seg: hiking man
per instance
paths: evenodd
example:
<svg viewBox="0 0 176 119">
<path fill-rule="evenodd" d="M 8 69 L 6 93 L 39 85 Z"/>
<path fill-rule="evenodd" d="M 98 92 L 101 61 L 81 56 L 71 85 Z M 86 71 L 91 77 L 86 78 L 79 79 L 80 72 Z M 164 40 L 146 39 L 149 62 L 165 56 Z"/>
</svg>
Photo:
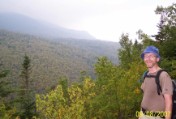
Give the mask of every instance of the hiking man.
<svg viewBox="0 0 176 119">
<path fill-rule="evenodd" d="M 141 113 L 139 117 L 139 119 L 171 119 L 172 105 L 172 96 L 173 92 L 172 81 L 170 77 L 166 71 L 162 71 L 159 77 L 161 93 L 160 96 L 157 91 L 157 86 L 154 77 L 146 77 L 141 86 L 141 88 L 143 92 L 143 98 L 141 104 Z M 148 69 L 147 75 L 150 76 L 155 76 L 160 69 L 161 71 L 161 69 L 158 64 L 158 63 L 160 60 L 159 50 L 156 47 L 152 46 L 148 46 L 143 52 L 141 55 L 141 57 L 146 65 L 146 66 Z"/>
</svg>

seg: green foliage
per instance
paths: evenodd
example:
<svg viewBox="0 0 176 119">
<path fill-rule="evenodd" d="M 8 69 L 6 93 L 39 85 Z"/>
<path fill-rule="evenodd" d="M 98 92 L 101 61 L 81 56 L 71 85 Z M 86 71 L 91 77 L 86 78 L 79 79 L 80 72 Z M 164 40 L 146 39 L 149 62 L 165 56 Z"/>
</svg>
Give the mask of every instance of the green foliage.
<svg viewBox="0 0 176 119">
<path fill-rule="evenodd" d="M 131 47 L 132 49 L 132 41 L 129 40 L 128 34 L 122 34 L 120 41 L 120 44 L 122 48 L 119 50 L 119 54 L 118 54 L 121 66 L 128 68 L 128 65 L 131 61 L 132 63 Z"/>
<path fill-rule="evenodd" d="M 95 65 L 95 69 L 97 76 L 97 78 L 95 84 L 96 84 L 95 89 L 96 95 L 93 101 L 92 102 L 94 109 L 91 113 L 95 115 L 95 117 L 100 118 L 116 118 L 117 116 L 117 110 L 118 104 L 116 92 L 117 93 L 116 87 L 117 89 L 117 75 L 120 73 L 115 71 L 117 71 L 117 66 L 113 65 L 113 64 L 109 59 L 108 61 L 107 57 L 102 57 L 101 59 L 100 57 Z"/>
<path fill-rule="evenodd" d="M 29 80 L 30 70 L 30 66 L 31 62 L 28 56 L 26 54 L 24 57 L 23 65 L 22 63 L 23 68 L 21 73 L 21 77 L 22 77 L 25 83 L 26 88 L 30 87 L 29 86 Z"/>
<path fill-rule="evenodd" d="M 16 109 L 15 108 L 9 109 L 7 111 L 7 108 L 5 104 L 1 102 L 0 103 L 0 118 L 3 119 L 12 119 L 15 117 L 13 116 L 16 112 Z"/>
<path fill-rule="evenodd" d="M 103 58 L 99 58 L 95 66 L 95 70 L 97 75 L 96 86 L 95 88 L 96 94 L 95 98 L 93 99 L 93 103 L 94 111 L 97 112 L 95 115 L 100 118 L 106 118 L 111 119 L 120 118 L 127 119 L 132 118 L 136 118 L 135 115 L 136 111 L 141 109 L 140 108 L 140 104 L 139 106 L 141 100 L 140 85 L 138 82 L 138 80 L 142 74 L 145 69 L 145 65 L 140 61 L 138 61 L 142 59 L 137 58 L 133 58 L 133 61 L 129 64 L 127 60 L 123 61 L 124 62 L 128 65 L 128 69 L 125 67 L 117 66 L 115 65 L 105 57 L 101 57 Z M 131 55 L 137 56 L 137 54 L 140 58 L 139 51 L 136 51 L 137 47 L 133 47 L 137 45 L 135 42 L 135 44 L 131 44 L 131 46 L 133 50 Z M 122 54 L 127 52 L 128 48 L 122 50 L 125 52 L 121 52 Z"/>
<path fill-rule="evenodd" d="M 114 42 L 108 42 L 96 40 L 72 39 L 47 39 L 33 36 L 29 35 L 0 30 L 0 53 L 2 65 L 2 68 L 6 69 L 10 69 L 11 71 L 8 78 L 10 79 L 16 88 L 20 79 L 19 80 L 19 75 L 21 68 L 21 62 L 23 62 L 23 58 L 25 54 L 30 54 L 30 59 L 32 60 L 31 65 L 32 71 L 30 72 L 30 76 L 35 83 L 33 84 L 37 91 L 37 92 L 42 93 L 46 91 L 45 89 L 49 89 L 52 86 L 58 84 L 58 78 L 63 77 L 63 76 L 67 77 L 70 84 L 74 82 L 80 81 L 80 71 L 86 71 L 88 76 L 94 76 L 93 65 L 96 61 L 96 57 L 102 56 L 106 56 L 113 60 L 113 62 L 118 62 L 118 59 L 116 57 L 116 51 L 119 47 L 118 43 Z"/>
<path fill-rule="evenodd" d="M 12 118 L 14 113 L 15 113 L 15 108 L 13 108 L 13 106 L 11 104 L 11 100 L 8 100 L 9 95 L 13 92 L 13 88 L 12 90 L 10 83 L 7 79 L 8 78 L 6 78 L 9 73 L 9 71 L 7 70 L 3 70 L 1 71 L 0 72 L 0 118 L 3 119 L 8 119 Z"/>
<path fill-rule="evenodd" d="M 92 92 L 92 88 L 96 85 L 89 79 L 85 79 L 82 86 L 77 85 L 73 85 L 67 89 L 69 94 L 69 100 L 70 98 L 69 105 L 66 101 L 66 99 L 64 96 L 63 85 L 59 85 L 53 90 L 47 94 L 45 95 L 36 95 L 36 101 L 37 111 L 38 111 L 40 115 L 39 118 L 43 118 L 62 119 L 73 119 L 71 118 L 78 119 L 85 119 L 87 115 L 88 116 L 85 110 L 86 110 L 86 108 L 90 106 L 90 100 L 95 94 L 96 93 Z"/>
<path fill-rule="evenodd" d="M 175 20 L 176 16 L 175 12 L 176 10 L 176 5 L 174 2 L 173 4 L 169 6 L 164 8 L 165 7 L 159 6 L 157 7 L 155 11 L 155 13 L 161 15 L 160 20 L 159 26 L 158 26 L 160 29 L 158 33 L 158 35 L 160 35 L 162 36 L 159 38 L 163 39 L 161 38 L 164 37 L 167 39 L 168 37 L 166 36 L 168 35 L 165 34 L 161 35 L 162 34 L 160 31 L 165 29 L 166 26 L 170 26 L 168 27 L 172 28 L 172 26 L 176 26 L 176 18 Z M 165 35 L 166 35 L 165 37 L 164 35 Z M 158 38 L 160 37 L 156 37 Z M 160 39 L 156 39 L 158 40 Z"/>
<path fill-rule="evenodd" d="M 141 44 L 136 41 L 135 41 L 134 45 L 132 42 L 129 38 L 128 34 L 122 34 L 121 38 L 120 39 L 121 49 L 119 49 L 119 54 L 118 54 L 120 62 L 120 66 L 124 68 L 128 69 L 131 62 L 138 61 L 140 61 L 140 57 L 139 57 L 141 52 L 142 46 Z M 140 35 L 141 39 L 143 36 L 145 39 L 144 34 L 142 37 L 142 32 Z"/>
<path fill-rule="evenodd" d="M 9 72 L 8 70 L 4 70 L 0 72 L 0 100 L 2 100 L 2 98 L 7 97 L 12 91 L 9 86 L 10 82 L 7 81 L 2 78 L 5 78 Z"/>
<path fill-rule="evenodd" d="M 175 73 L 176 67 L 176 63 L 175 65 L 176 59 L 176 39 L 176 13 L 175 15 L 176 9 L 176 4 L 172 4 L 172 5 L 165 8 L 161 6 L 162 7 L 157 7 L 156 11 L 155 12 L 161 16 L 159 26 L 158 24 L 159 31 L 157 35 L 155 35 L 156 40 L 160 42 L 158 43 L 160 44 L 156 43 L 158 46 L 160 50 L 160 53 L 162 57 L 161 66 L 165 69 L 171 74 L 172 78 L 176 78 L 176 71 Z"/>
<path fill-rule="evenodd" d="M 142 62 L 137 61 L 133 61 L 135 62 L 130 63 L 130 66 L 128 70 L 124 69 L 121 69 L 122 73 L 122 74 L 118 83 L 120 84 L 118 88 L 119 88 L 118 95 L 119 95 L 120 105 L 120 112 L 121 116 L 119 117 L 128 118 L 126 119 L 130 118 L 129 116 L 133 117 L 134 119 L 136 111 L 139 111 L 140 109 L 141 95 L 142 97 L 140 90 L 140 85 L 141 85 L 138 81 L 142 74 L 145 69 L 145 67 Z"/>
<path fill-rule="evenodd" d="M 31 62 L 30 58 L 26 55 L 24 56 L 24 60 L 22 64 L 21 78 L 21 81 L 18 83 L 20 84 L 18 97 L 19 108 L 17 108 L 18 110 L 17 115 L 21 117 L 20 118 L 24 119 L 26 118 L 31 119 L 35 114 L 35 106 L 34 91 L 31 86 L 32 80 L 30 79 L 31 65 L 30 67 Z"/>
<path fill-rule="evenodd" d="M 41 119 L 44 118 L 54 119 L 59 118 L 62 113 L 61 113 L 65 105 L 65 100 L 63 96 L 62 86 L 60 85 L 59 84 L 56 88 L 56 89 L 45 95 L 36 95 L 36 103 L 37 111 L 39 112 L 40 116 Z"/>
</svg>

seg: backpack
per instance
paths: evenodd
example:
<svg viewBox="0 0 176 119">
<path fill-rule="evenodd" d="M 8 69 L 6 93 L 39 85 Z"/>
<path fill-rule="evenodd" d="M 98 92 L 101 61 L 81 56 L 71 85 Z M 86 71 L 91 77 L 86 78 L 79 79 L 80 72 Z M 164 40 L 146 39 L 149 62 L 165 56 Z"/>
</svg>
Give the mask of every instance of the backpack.
<svg viewBox="0 0 176 119">
<path fill-rule="evenodd" d="M 148 75 L 148 71 L 145 71 L 143 74 L 142 78 L 140 80 L 141 84 L 145 79 L 145 77 L 150 77 L 155 78 L 156 86 L 157 84 L 157 89 L 156 89 L 159 96 L 162 90 L 160 84 L 160 82 L 159 77 L 162 71 L 166 71 L 164 70 L 159 70 L 156 75 Z M 172 112 L 172 118 L 170 119 L 176 119 L 176 80 L 172 79 L 173 89 L 173 94 L 172 99 L 173 103 Z"/>
</svg>

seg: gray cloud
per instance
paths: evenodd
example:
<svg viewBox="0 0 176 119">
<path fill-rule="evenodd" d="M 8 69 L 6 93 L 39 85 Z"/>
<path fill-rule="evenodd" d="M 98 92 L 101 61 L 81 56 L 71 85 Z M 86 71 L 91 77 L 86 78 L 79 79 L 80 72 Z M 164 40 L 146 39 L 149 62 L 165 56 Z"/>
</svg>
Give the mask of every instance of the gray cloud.
<svg viewBox="0 0 176 119">
<path fill-rule="evenodd" d="M 136 32 L 139 28 L 147 32 L 154 31 L 149 29 L 154 29 L 156 25 L 158 18 L 154 16 L 154 9 L 159 5 L 171 5 L 175 0 L 159 1 L 137 0 L 133 1 L 129 0 L 0 0 L 0 12 L 6 11 L 10 12 L 11 11 L 23 14 L 42 20 L 50 22 L 65 27 L 73 28 L 87 31 L 96 36 L 102 39 L 112 39 L 117 39 L 122 32 Z M 150 23 L 148 23 L 149 19 L 150 17 Z"/>
</svg>

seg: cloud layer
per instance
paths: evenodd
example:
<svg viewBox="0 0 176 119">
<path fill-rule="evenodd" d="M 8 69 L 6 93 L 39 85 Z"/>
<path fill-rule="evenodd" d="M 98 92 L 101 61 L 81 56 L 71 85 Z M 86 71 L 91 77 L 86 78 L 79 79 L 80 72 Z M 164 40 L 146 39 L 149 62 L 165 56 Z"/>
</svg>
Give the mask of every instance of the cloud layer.
<svg viewBox="0 0 176 119">
<path fill-rule="evenodd" d="M 27 1 L 21 0 L 2 0 L 0 3 L 1 12 L 5 11 L 8 12 L 15 12 L 23 14 L 42 20 L 46 21 L 68 28 L 87 31 L 99 39 L 106 40 L 110 40 L 117 41 L 122 33 L 128 33 L 133 36 L 137 30 L 140 29 L 149 34 L 156 33 L 157 29 L 156 25 L 159 21 L 159 16 L 155 15 L 154 11 L 157 5 L 161 5 L 165 7 L 172 4 L 175 0 L 134 0 L 136 1 L 128 0 L 25 0 Z"/>
</svg>

